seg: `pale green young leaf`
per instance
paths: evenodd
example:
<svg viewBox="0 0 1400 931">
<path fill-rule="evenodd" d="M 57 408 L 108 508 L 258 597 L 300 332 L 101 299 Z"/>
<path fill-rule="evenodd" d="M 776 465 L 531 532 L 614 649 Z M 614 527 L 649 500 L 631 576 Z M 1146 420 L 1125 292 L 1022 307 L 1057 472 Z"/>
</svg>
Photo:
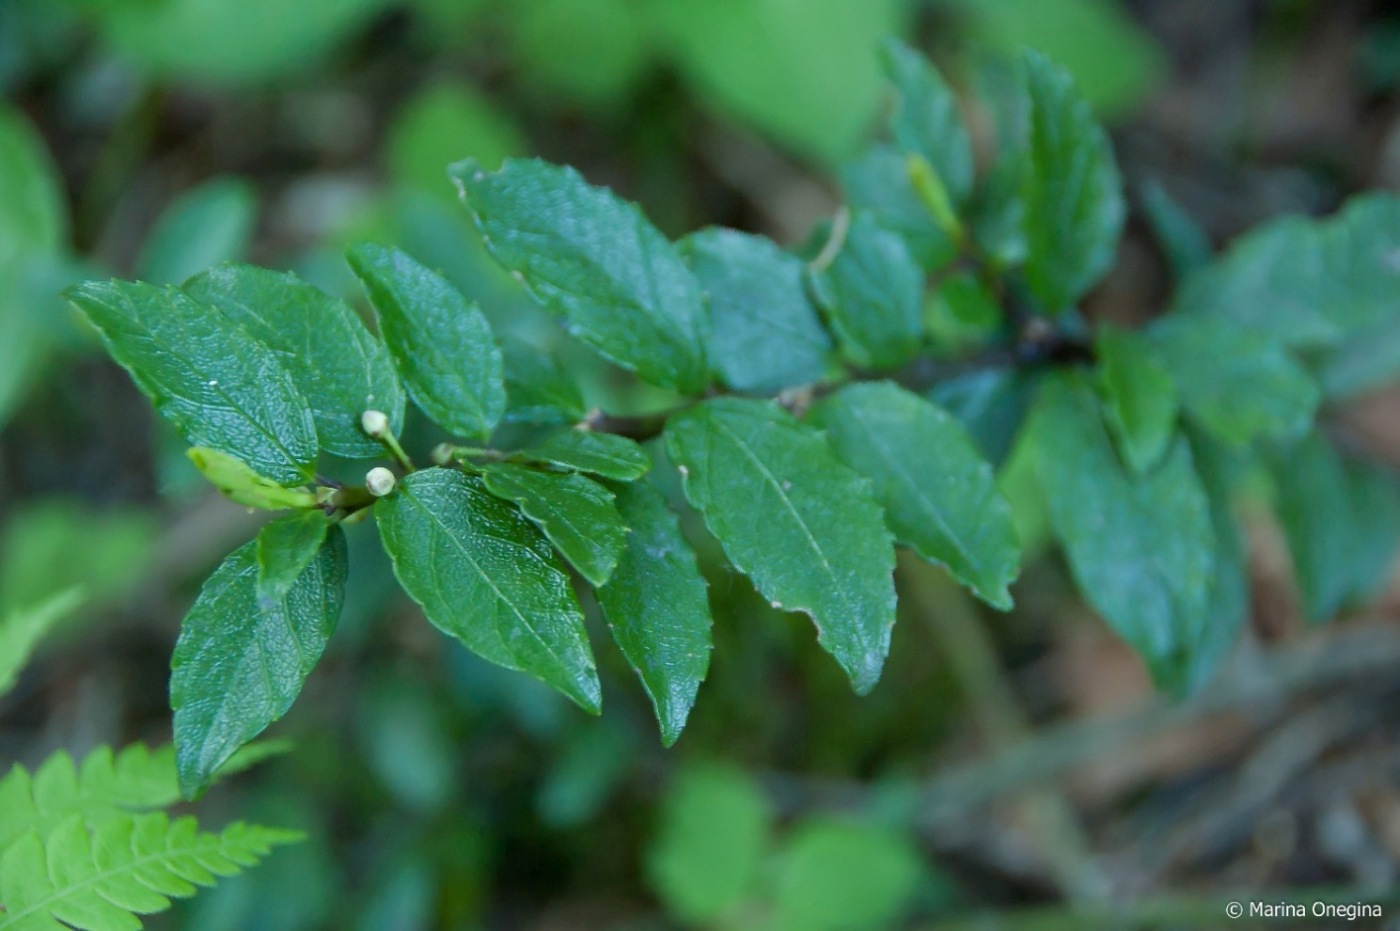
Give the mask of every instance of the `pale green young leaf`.
<svg viewBox="0 0 1400 931">
<path fill-rule="evenodd" d="M 807 613 L 817 626 L 819 643 L 838 660 L 859 695 L 869 692 L 879 679 L 895 617 L 892 541 L 868 481 L 841 462 L 819 432 L 797 421 L 774 403 L 720 397 L 673 416 L 666 426 L 667 451 L 681 471 L 686 498 L 700 511 L 734 567 L 750 577 L 758 590 L 777 608 Z"/>
<path fill-rule="evenodd" d="M 507 157 L 523 153 L 529 148 L 520 129 L 511 118 L 510 114 L 470 84 L 453 82 L 429 85 L 407 100 L 395 115 L 386 145 L 390 174 L 395 182 L 452 200 L 456 196 L 446 174 L 447 164 L 470 155 L 490 168 L 495 168 Z"/>
<path fill-rule="evenodd" d="M 14 688 L 20 672 L 41 640 L 56 626 L 72 614 L 84 602 L 84 594 L 80 586 L 64 590 L 36 604 L 12 608 L 0 619 L 0 697 Z"/>
<path fill-rule="evenodd" d="M 290 274 L 241 264 L 227 264 L 210 269 L 185 283 L 183 289 L 196 299 L 216 307 L 277 353 L 310 405 L 322 448 L 331 453 L 348 458 L 373 458 L 383 455 L 383 447 L 361 431 L 360 416 L 367 408 L 387 413 L 393 431 L 401 429 L 405 399 L 387 349 L 370 333 L 354 310 L 345 302 Z"/>
<path fill-rule="evenodd" d="M 1176 391 L 1170 375 L 1156 356 L 1150 343 L 1138 334 L 1104 326 L 1095 339 L 1095 355 L 1099 363 L 1096 375 L 1097 386 L 1103 402 L 1105 417 L 1124 459 L 1134 471 L 1147 472 L 1159 461 L 1175 436 L 1178 407 Z"/>
<path fill-rule="evenodd" d="M 817 817 L 797 826 L 778 858 L 775 872 L 774 931 L 857 931 L 865 929 L 898 927 L 918 890 L 923 870 L 919 850 L 910 838 L 887 829 Z"/>
<path fill-rule="evenodd" d="M 170 693 L 180 785 L 186 798 L 198 794 L 233 754 L 287 712 L 319 659 L 339 618 L 348 571 L 344 535 L 333 527 L 318 552 L 283 596 L 265 608 L 259 604 L 258 541 L 249 542 L 230 555 L 206 582 L 185 619 L 172 657 Z"/>
<path fill-rule="evenodd" d="M 859 212 L 853 219 L 840 250 L 828 267 L 811 272 L 812 287 L 836 334 L 843 353 L 856 367 L 889 370 L 904 362 L 918 350 L 922 334 L 924 275 L 902 237 L 880 226 L 872 214 Z"/>
<path fill-rule="evenodd" d="M 720 380 L 737 391 L 767 393 L 820 380 L 826 371 L 832 344 L 806 291 L 803 262 L 763 237 L 713 227 L 689 235 L 678 246 L 706 293 L 712 332 L 710 343 L 712 363 Z"/>
<path fill-rule="evenodd" d="M 185 453 L 197 470 L 229 499 L 243 506 L 266 510 L 278 510 L 315 507 L 316 494 L 304 488 L 299 489 L 287 488 L 260 475 L 238 458 L 216 450 L 203 447 L 192 447 Z"/>
<path fill-rule="evenodd" d="M 914 549 L 921 557 L 942 566 L 991 605 L 1003 611 L 1013 607 L 1008 587 L 1020 571 L 1020 549 L 1010 507 L 996 486 L 995 473 L 960 423 L 945 411 L 889 382 L 852 385 L 816 405 L 811 415 L 813 423 L 825 430 L 834 451 L 846 464 L 871 480 L 876 498 L 885 508 L 885 519 L 898 542 Z"/>
<path fill-rule="evenodd" d="M 507 336 L 501 343 L 504 362 L 504 379 L 507 401 L 503 422 L 539 425 L 561 425 L 579 423 L 587 414 L 584 400 L 577 384 L 549 352 Z"/>
<path fill-rule="evenodd" d="M 694 555 L 663 495 L 647 481 L 614 486 L 618 510 L 629 529 L 622 557 L 607 584 L 597 589 L 596 595 L 615 641 L 642 683 L 654 707 L 665 747 L 676 743 L 710 665 L 712 621 L 705 582 Z"/>
<path fill-rule="evenodd" d="M 1177 438 L 1154 471 L 1136 476 L 1121 465 L 1102 420 L 1096 394 L 1084 378 L 1068 375 L 1045 382 L 1035 416 L 1033 436 L 1036 470 L 1052 524 L 1083 596 L 1145 661 L 1158 683 L 1176 687 L 1191 668 L 1202 625 L 1206 623 L 1213 566 L 1214 539 L 1209 500 L 1196 473 L 1186 440 Z"/>
<path fill-rule="evenodd" d="M 576 472 L 546 472 L 509 463 L 487 466 L 482 476 L 486 489 L 499 498 L 513 502 L 545 535 L 560 553 L 586 579 L 595 586 L 604 584 L 612 574 L 626 542 L 627 528 L 616 508 L 613 493 L 596 481 Z"/>
<path fill-rule="evenodd" d="M 310 510 L 274 520 L 264 525 L 256 538 L 256 558 L 258 569 L 256 592 L 260 610 L 272 610 L 287 597 L 293 586 L 320 551 L 331 527 L 329 518 L 320 510 Z"/>
<path fill-rule="evenodd" d="M 554 434 L 521 452 L 521 457 L 528 460 L 546 463 L 570 470 L 585 472 L 622 482 L 634 481 L 647 473 L 652 468 L 652 460 L 646 451 L 633 440 L 616 434 L 600 433 L 582 429 L 572 429 Z"/>
<path fill-rule="evenodd" d="M 175 426 L 191 445 L 210 448 L 239 458 L 264 477 L 288 486 L 312 479 L 317 450 L 315 423 L 307 402 L 279 356 L 224 313 L 176 289 L 113 280 L 86 282 L 64 293 L 98 330 L 111 356 L 128 371 L 139 388 L 150 398 L 158 412 Z"/>
<path fill-rule="evenodd" d="M 176 198 L 160 217 L 143 244 L 136 265 L 138 279 L 155 284 L 180 284 L 197 273 L 219 263 L 243 258 L 255 223 L 258 204 L 255 190 L 246 180 L 232 177 L 222 177 L 206 182 Z"/>
<path fill-rule="evenodd" d="M 381 537 L 402 587 L 423 609 L 428 621 L 492 663 L 527 673 L 556 688 L 591 713 L 600 711 L 600 688 L 579 605 L 566 574 L 548 541 L 519 510 L 487 492 L 480 479 L 445 469 L 425 469 L 408 475 L 394 492 L 375 507 Z"/>
<path fill-rule="evenodd" d="M 401 251 L 373 243 L 361 243 L 348 250 L 347 259 L 379 315 L 380 327 L 394 364 L 417 405 L 434 421 L 457 436 L 487 438 L 506 410 L 502 357 L 484 313 L 443 277 Z"/>
<path fill-rule="evenodd" d="M 521 279 L 534 298 L 566 320 L 569 331 L 616 364 L 636 372 L 643 380 L 687 394 L 699 394 L 710 380 L 707 353 L 708 327 L 699 284 L 669 241 L 636 207 L 605 188 L 589 185 L 575 170 L 535 160 L 511 159 L 497 172 L 487 172 L 470 159 L 450 169 L 494 259 Z"/>
<path fill-rule="evenodd" d="M 891 120 L 895 142 L 904 153 L 916 155 L 925 159 L 955 202 L 963 203 L 971 193 L 974 177 L 974 166 L 971 140 L 959 112 L 957 98 L 940 74 L 919 51 L 897 40 L 888 40 L 884 49 L 885 69 L 898 94 L 898 102 Z"/>
</svg>

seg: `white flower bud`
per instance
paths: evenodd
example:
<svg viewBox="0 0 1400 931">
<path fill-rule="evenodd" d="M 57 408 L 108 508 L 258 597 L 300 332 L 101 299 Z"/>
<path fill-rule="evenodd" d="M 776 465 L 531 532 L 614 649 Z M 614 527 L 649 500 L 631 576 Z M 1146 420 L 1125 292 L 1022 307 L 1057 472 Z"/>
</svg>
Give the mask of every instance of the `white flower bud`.
<svg viewBox="0 0 1400 931">
<path fill-rule="evenodd" d="M 365 477 L 365 484 L 368 491 L 376 497 L 383 497 L 392 492 L 396 484 L 396 478 L 393 472 L 384 467 L 375 467 L 368 472 Z"/>
<path fill-rule="evenodd" d="M 361 420 L 361 427 L 367 435 L 377 439 L 388 435 L 390 428 L 389 418 L 385 413 L 377 410 L 367 410 L 362 413 Z"/>
</svg>

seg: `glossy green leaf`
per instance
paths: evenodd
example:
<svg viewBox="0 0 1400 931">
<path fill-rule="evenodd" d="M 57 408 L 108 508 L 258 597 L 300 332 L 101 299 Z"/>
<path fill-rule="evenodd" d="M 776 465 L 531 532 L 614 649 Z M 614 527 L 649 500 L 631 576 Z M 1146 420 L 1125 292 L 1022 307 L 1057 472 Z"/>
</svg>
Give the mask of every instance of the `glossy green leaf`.
<svg viewBox="0 0 1400 931">
<path fill-rule="evenodd" d="M 381 537 L 402 587 L 422 608 L 429 621 L 487 660 L 507 668 L 523 671 L 558 689 L 588 711 L 597 713 L 601 705 L 600 688 L 577 600 L 556 554 L 538 529 L 513 506 L 489 494 L 480 479 L 445 469 L 426 469 L 411 474 L 375 509 Z"/>
<path fill-rule="evenodd" d="M 825 373 L 832 344 L 806 291 L 803 263 L 765 238 L 713 227 L 693 234 L 682 240 L 679 247 L 706 294 L 711 323 L 710 355 L 718 378 L 734 390 L 768 393 L 820 380 Z"/>
<path fill-rule="evenodd" d="M 635 206 L 604 188 L 589 185 L 575 170 L 535 160 L 508 160 L 498 172 L 487 172 L 470 159 L 450 169 L 494 259 L 518 276 L 540 304 L 564 317 L 571 333 L 620 366 L 635 371 L 644 380 L 688 394 L 700 393 L 709 380 L 706 347 L 708 328 L 699 284 L 670 243 Z"/>
<path fill-rule="evenodd" d="M 959 422 L 951 415 L 890 382 L 851 385 L 814 407 L 811 417 L 815 425 L 824 428 L 833 449 L 846 464 L 871 480 L 876 497 L 884 507 L 886 521 L 897 541 L 914 549 L 921 557 L 947 568 L 957 580 L 1002 611 L 1013 607 L 1008 587 L 1020 570 L 1020 549 L 1010 507 L 996 487 L 994 472 Z"/>
<path fill-rule="evenodd" d="M 622 482 L 634 481 L 647 473 L 653 467 L 650 455 L 634 441 L 622 436 L 576 428 L 556 433 L 521 452 L 521 457 L 532 461 L 546 463 L 574 471 L 586 472 Z"/>
<path fill-rule="evenodd" d="M 1175 435 L 1178 409 L 1177 396 L 1171 376 L 1155 356 L 1152 345 L 1138 334 L 1109 327 L 1101 329 L 1095 341 L 1095 354 L 1098 360 L 1097 386 L 1103 401 L 1105 417 L 1124 459 L 1132 469 L 1141 472 L 1150 470 L 1162 457 Z"/>
<path fill-rule="evenodd" d="M 730 560 L 776 608 L 807 613 L 816 624 L 819 642 L 842 665 L 858 694 L 868 693 L 879 679 L 894 621 L 893 550 L 880 508 L 867 481 L 841 462 L 819 432 L 800 423 L 772 402 L 723 398 L 707 401 L 672 417 L 666 427 L 667 451 L 682 473 L 686 497 L 698 509 Z"/>
<path fill-rule="evenodd" d="M 780 931 L 862 931 L 866 929 L 898 927 L 919 888 L 922 866 L 917 847 L 909 838 L 885 829 L 827 819 L 814 819 L 797 826 L 779 857 L 775 871 L 774 928 Z"/>
<path fill-rule="evenodd" d="M 959 112 L 957 98 L 937 70 L 918 51 L 903 43 L 891 40 L 885 44 L 885 68 L 898 94 L 898 102 L 891 119 L 895 142 L 904 153 L 916 155 L 925 159 L 955 202 L 965 202 L 971 191 L 974 178 L 974 166 L 971 140 Z"/>
<path fill-rule="evenodd" d="M 1019 193 L 1023 203 L 1023 226 L 1028 248 L 1024 269 L 1027 285 L 1048 313 L 1058 313 L 1070 307 L 1103 277 L 1114 261 L 1125 217 L 1121 182 L 1108 136 L 1096 121 L 1088 104 L 1079 94 L 1070 76 L 1060 67 L 1036 52 L 1025 52 L 1019 66 L 1026 107 Z"/>
<path fill-rule="evenodd" d="M 545 535 L 582 576 L 595 586 L 604 584 L 611 575 L 625 545 L 627 529 L 614 503 L 614 494 L 596 481 L 576 472 L 562 473 L 541 471 L 509 463 L 488 466 L 483 475 L 484 487 L 496 496 L 514 503 Z"/>
<path fill-rule="evenodd" d="M 902 237 L 881 227 L 872 215 L 862 212 L 853 218 L 841 249 L 828 268 L 812 272 L 812 286 L 836 334 L 843 353 L 856 367 L 886 370 L 900 365 L 918 350 L 922 334 L 924 276 Z"/>
<path fill-rule="evenodd" d="M 608 583 L 597 590 L 597 597 L 615 641 L 644 686 L 655 708 L 664 746 L 671 746 L 679 737 L 709 667 L 712 623 L 706 584 L 693 553 L 663 495 L 648 481 L 615 486 L 618 509 L 630 532 L 621 558 Z"/>
<path fill-rule="evenodd" d="M 210 448 L 239 458 L 263 476 L 282 484 L 300 484 L 312 478 L 317 451 L 315 423 L 307 402 L 278 353 L 263 344 L 230 317 L 176 289 L 113 280 L 86 282 L 64 293 L 99 331 L 110 355 L 129 372 L 139 388 L 150 398 L 158 412 L 175 426 L 191 445 Z"/>
<path fill-rule="evenodd" d="M 199 472 L 232 501 L 247 507 L 270 510 L 314 507 L 317 502 L 316 494 L 304 488 L 287 488 L 261 476 L 236 457 L 206 447 L 192 447 L 187 452 L 187 456 Z"/>
<path fill-rule="evenodd" d="M 876 145 L 841 170 L 841 180 L 847 203 L 854 213 L 872 213 L 882 227 L 897 233 L 903 238 L 920 267 L 930 271 L 944 267 L 957 256 L 957 247 L 920 200 L 912 185 L 907 156 L 890 146 Z"/>
<path fill-rule="evenodd" d="M 265 608 L 259 604 L 258 542 L 250 542 L 231 554 L 206 582 L 184 621 L 172 659 L 170 692 L 180 785 L 186 798 L 200 793 L 218 769 L 242 747 L 288 711 L 323 651 L 340 615 L 347 575 L 346 547 L 341 531 L 332 529 L 319 551 L 283 596 Z"/>
<path fill-rule="evenodd" d="M 259 609 L 266 611 L 272 610 L 287 597 L 294 585 L 321 550 L 331 527 L 329 518 L 321 511 L 306 511 L 272 521 L 263 526 L 256 539 L 256 558 L 258 569 L 256 589 Z"/>
<path fill-rule="evenodd" d="M 503 416 L 506 404 L 502 356 L 485 315 L 444 278 L 397 249 L 364 242 L 347 251 L 347 258 L 379 315 L 380 329 L 395 365 L 415 402 L 435 423 L 458 435 L 485 439 Z"/>
<path fill-rule="evenodd" d="M 374 458 L 383 455 L 383 447 L 362 432 L 359 416 L 369 408 L 387 413 L 393 430 L 401 429 L 405 399 L 387 350 L 346 303 L 289 274 L 242 264 L 227 264 L 208 270 L 185 283 L 183 290 L 198 300 L 216 307 L 277 353 L 309 402 L 323 449 L 347 458 Z"/>
<path fill-rule="evenodd" d="M 181 195 L 163 213 L 143 244 L 136 266 L 139 279 L 157 284 L 180 284 L 193 275 L 219 263 L 243 258 L 256 220 L 257 196 L 251 184 L 239 178 L 225 177 L 207 182 Z"/>
<path fill-rule="evenodd" d="M 1281 344 L 1266 333 L 1246 329 L 1230 321 L 1172 314 L 1158 322 L 1149 332 L 1153 349 L 1171 378 L 1183 408 L 1203 426 L 1227 442 L 1244 443 L 1260 438 L 1285 439 L 1296 437 L 1308 429 L 1321 399 L 1314 380 Z"/>
<path fill-rule="evenodd" d="M 1063 546 L 1079 588 L 1086 599 L 1146 662 L 1157 682 L 1173 687 L 1188 674 L 1208 611 L 1214 544 L 1209 501 L 1196 473 L 1186 440 L 1178 437 L 1155 470 L 1136 476 L 1121 466 L 1101 417 L 1094 389 L 1079 377 L 1068 376 L 1045 383 L 1033 426 L 1037 473 L 1055 534 Z"/>
<path fill-rule="evenodd" d="M 84 602 L 81 588 L 71 588 L 30 606 L 13 608 L 0 617 L 0 697 L 14 687 L 20 673 L 38 644 L 53 628 L 72 614 Z"/>
</svg>

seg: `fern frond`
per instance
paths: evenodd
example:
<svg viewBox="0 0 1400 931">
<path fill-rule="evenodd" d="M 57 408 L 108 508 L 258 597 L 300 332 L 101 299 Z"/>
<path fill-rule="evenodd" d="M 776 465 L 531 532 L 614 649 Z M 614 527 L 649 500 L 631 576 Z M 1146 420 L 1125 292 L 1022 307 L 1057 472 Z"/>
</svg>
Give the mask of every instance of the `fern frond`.
<svg viewBox="0 0 1400 931">
<path fill-rule="evenodd" d="M 45 838 L 31 831 L 12 844 L 0 859 L 0 931 L 67 931 L 65 926 L 90 931 L 135 931 L 143 926 L 137 915 L 162 911 L 170 906 L 170 898 L 192 896 L 198 886 L 212 886 L 220 876 L 232 876 L 266 856 L 275 846 L 300 840 L 302 834 L 236 822 L 217 834 L 200 832 L 193 817 L 172 820 L 159 813 L 115 816 L 91 832 L 78 814 L 65 819 Z"/>
</svg>

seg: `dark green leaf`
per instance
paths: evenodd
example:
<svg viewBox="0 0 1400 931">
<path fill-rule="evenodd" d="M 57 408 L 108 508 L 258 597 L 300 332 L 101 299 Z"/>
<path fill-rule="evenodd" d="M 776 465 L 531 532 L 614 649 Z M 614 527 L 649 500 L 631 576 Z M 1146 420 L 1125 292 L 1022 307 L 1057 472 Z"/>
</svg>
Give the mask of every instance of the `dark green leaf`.
<svg viewBox="0 0 1400 931">
<path fill-rule="evenodd" d="M 635 481 L 651 469 L 652 461 L 647 452 L 633 440 L 615 434 L 601 433 L 576 428 L 554 434 L 541 442 L 522 451 L 521 456 L 528 460 L 546 463 L 570 470 L 590 473 L 623 482 Z"/>
<path fill-rule="evenodd" d="M 723 398 L 707 401 L 672 417 L 666 428 L 667 450 L 682 472 L 686 497 L 699 509 L 730 560 L 776 608 L 805 612 L 816 622 L 820 644 L 838 660 L 860 695 L 870 691 L 879 679 L 894 621 L 893 548 L 868 482 L 838 460 L 819 432 L 801 424 L 772 402 Z"/>
<path fill-rule="evenodd" d="M 898 366 L 916 352 L 921 340 L 924 276 L 902 237 L 881 227 L 872 215 L 859 212 L 852 221 L 841 249 L 828 268 L 814 271 L 811 278 L 815 294 L 825 310 L 845 354 L 853 364 L 863 368 L 885 369 Z"/>
<path fill-rule="evenodd" d="M 808 296 L 805 284 L 803 263 L 765 238 L 718 228 L 696 232 L 679 243 L 683 254 L 707 295 L 711 324 L 711 358 L 718 377 L 734 390 L 767 393 L 820 380 L 825 372 L 831 343 Z"/>
<path fill-rule="evenodd" d="M 157 284 L 180 284 L 193 275 L 216 264 L 243 258 L 256 220 L 257 200 L 253 186 L 241 179 L 224 177 L 207 182 L 177 198 L 164 212 L 143 245 L 137 263 L 138 278 Z"/>
<path fill-rule="evenodd" d="M 250 542 L 231 554 L 207 581 L 185 620 L 171 662 L 171 702 L 181 791 L 187 798 L 196 795 L 235 752 L 287 712 L 321 655 L 340 615 L 347 573 L 345 540 L 338 528 L 331 530 L 318 553 L 281 597 L 266 607 L 259 606 L 257 542 Z"/>
<path fill-rule="evenodd" d="M 389 414 L 391 428 L 397 432 L 402 426 L 405 398 L 386 348 L 366 328 L 357 314 L 344 302 L 291 275 L 243 264 L 228 264 L 208 270 L 185 283 L 184 291 L 200 301 L 216 307 L 277 353 L 310 405 L 322 447 L 333 454 L 350 458 L 373 458 L 383 455 L 382 445 L 362 433 L 359 416 L 369 408 Z"/>
<path fill-rule="evenodd" d="M 535 160 L 510 159 L 499 171 L 488 173 L 471 160 L 453 166 L 452 172 L 495 260 L 519 277 L 538 301 L 567 320 L 569 330 L 608 359 L 655 384 L 689 394 L 699 394 L 709 381 L 706 351 L 708 331 L 699 284 L 666 238 L 647 220 L 638 207 L 619 198 L 607 189 L 588 185 L 576 171 Z"/>
<path fill-rule="evenodd" d="M 898 93 L 898 104 L 892 117 L 893 134 L 898 147 L 906 153 L 920 156 L 928 162 L 955 202 L 964 202 L 972 190 L 974 165 L 971 141 L 958 110 L 957 98 L 936 69 L 917 51 L 901 42 L 890 40 L 885 47 L 885 68 Z"/>
<path fill-rule="evenodd" d="M 1234 465 L 1231 450 L 1198 433 L 1190 436 L 1193 458 L 1209 501 L 1212 525 L 1215 534 L 1214 567 L 1209 589 L 1208 610 L 1194 647 L 1188 652 L 1188 661 L 1180 682 L 1184 691 L 1195 690 L 1207 683 L 1235 643 L 1247 617 L 1250 599 L 1250 583 L 1245 545 L 1231 502 Z"/>
<path fill-rule="evenodd" d="M 1171 377 L 1153 353 L 1151 345 L 1139 335 L 1105 326 L 1099 333 L 1095 343 L 1095 353 L 1098 360 L 1097 385 L 1104 404 L 1105 417 L 1124 459 L 1132 469 L 1141 472 L 1150 470 L 1164 454 L 1176 432 L 1177 398 Z"/>
<path fill-rule="evenodd" d="M 523 671 L 560 690 L 588 711 L 598 713 L 602 696 L 578 603 L 566 573 L 546 538 L 513 506 L 487 493 L 480 479 L 445 469 L 426 469 L 408 475 L 393 494 L 379 502 L 375 508 L 381 536 L 401 585 L 422 608 L 429 621 L 487 660 L 507 668 Z"/>
<path fill-rule="evenodd" d="M 256 539 L 256 557 L 258 572 L 256 589 L 259 609 L 270 611 L 284 600 L 296 582 L 320 551 L 331 527 L 328 517 L 322 512 L 313 510 L 287 516 L 270 522 L 261 529 Z"/>
<path fill-rule="evenodd" d="M 502 356 L 485 315 L 443 277 L 397 249 L 364 242 L 349 249 L 346 257 L 379 315 L 380 327 L 394 364 L 417 405 L 436 423 L 453 433 L 466 437 L 487 438 L 504 414 L 506 403 Z"/>
<path fill-rule="evenodd" d="M 191 445 L 211 448 L 240 458 L 259 473 L 282 484 L 300 484 L 312 478 L 317 451 L 315 424 L 309 406 L 277 353 L 263 344 L 228 316 L 177 289 L 116 281 L 83 283 L 65 293 L 99 331 L 110 355 L 127 370 L 161 415 L 171 422 Z"/>
<path fill-rule="evenodd" d="M 1080 590 L 1088 601 L 1144 659 L 1159 684 L 1178 686 L 1190 668 L 1208 612 L 1214 545 L 1209 501 L 1194 468 L 1187 441 L 1178 437 L 1155 471 L 1135 476 L 1121 466 L 1100 416 L 1098 401 L 1091 386 L 1073 375 L 1045 383 L 1033 425 L 1037 472 L 1054 531 L 1063 546 Z"/>
<path fill-rule="evenodd" d="M 955 578 L 1001 611 L 1013 607 L 1008 587 L 1020 570 L 1020 550 L 1010 507 L 996 487 L 994 473 L 960 423 L 951 415 L 893 384 L 885 382 L 850 386 L 813 408 L 813 423 L 825 429 L 832 446 L 841 460 L 870 479 L 897 541 L 914 549 L 921 557 L 947 568 Z"/>
<path fill-rule="evenodd" d="M 508 463 L 488 466 L 483 476 L 486 489 L 496 496 L 515 503 L 528 518 L 539 527 L 564 557 L 593 585 L 603 585 L 612 574 L 626 542 L 627 529 L 614 503 L 614 494 L 597 482 L 578 473 L 544 472 Z"/>
<path fill-rule="evenodd" d="M 662 494 L 645 481 L 615 487 L 618 509 L 630 530 L 625 550 L 608 584 L 597 590 L 597 597 L 615 640 L 651 698 L 661 729 L 663 745 L 670 746 L 678 739 L 709 667 L 712 622 L 705 583 L 692 550 Z"/>
<path fill-rule="evenodd" d="M 586 416 L 587 410 L 578 386 L 548 352 L 514 339 L 507 338 L 502 341 L 507 408 L 503 418 L 504 422 L 543 425 L 576 424 Z"/>
<path fill-rule="evenodd" d="M 1042 378 L 1040 372 L 1011 367 L 975 371 L 940 382 L 926 394 L 928 400 L 950 412 L 962 422 L 983 453 L 995 467 L 1000 468 L 1009 455 L 1029 411 Z"/>
<path fill-rule="evenodd" d="M 840 175 L 848 204 L 853 211 L 872 213 L 881 225 L 904 238 L 918 264 L 926 270 L 936 270 L 951 262 L 957 254 L 956 246 L 919 199 L 911 182 L 907 157 L 891 147 L 876 145 L 858 159 L 845 166 Z"/>
<path fill-rule="evenodd" d="M 1185 279 L 1208 264 L 1212 256 L 1212 246 L 1206 231 L 1166 191 L 1159 182 L 1150 181 L 1141 188 L 1141 201 L 1145 216 L 1151 226 L 1157 241 L 1178 278 Z"/>
</svg>

